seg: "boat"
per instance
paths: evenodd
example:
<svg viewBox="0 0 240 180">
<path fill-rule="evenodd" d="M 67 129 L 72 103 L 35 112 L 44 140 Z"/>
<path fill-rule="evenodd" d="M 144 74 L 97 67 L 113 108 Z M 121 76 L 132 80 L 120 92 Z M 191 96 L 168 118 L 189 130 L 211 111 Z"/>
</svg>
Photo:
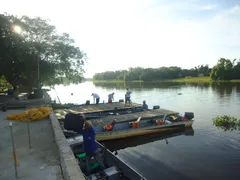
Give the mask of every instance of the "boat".
<svg viewBox="0 0 240 180">
<path fill-rule="evenodd" d="M 184 116 L 178 115 L 180 114 L 175 115 L 171 115 L 165 114 L 165 116 L 160 118 L 155 116 L 155 117 L 146 118 L 148 117 L 143 118 L 140 116 L 136 119 L 130 119 L 135 116 L 131 115 L 131 118 L 125 118 L 127 117 L 123 115 L 117 116 L 114 117 L 119 119 L 114 119 L 111 123 L 109 118 L 102 121 L 91 121 L 93 125 L 96 132 L 96 140 L 99 141 L 104 141 L 116 139 L 127 138 L 134 136 L 136 136 L 156 133 L 161 132 L 167 132 L 175 130 L 186 127 L 191 127 L 194 121 L 193 119 L 194 117 L 194 113 L 190 112 L 185 112 Z M 68 130 L 64 129 L 64 125 L 62 126 L 63 130 L 65 134 L 69 134 L 70 137 L 71 131 L 70 133 L 68 128 Z"/>
<path fill-rule="evenodd" d="M 98 118 L 102 118 L 108 116 L 120 115 L 134 113 L 143 111 L 141 107 L 143 105 L 135 103 L 134 104 L 133 102 L 131 106 L 124 106 L 126 105 L 122 102 L 114 102 L 110 104 L 109 103 L 101 104 L 95 105 L 97 104 L 80 105 L 68 106 L 70 107 L 55 108 L 54 111 L 57 117 L 60 121 L 63 121 L 65 119 L 65 115 L 68 113 L 84 113 L 85 117 L 86 115 L 87 120 L 97 119 Z M 152 107 L 155 109 L 159 109 L 161 107 L 157 106 Z"/>
<path fill-rule="evenodd" d="M 162 132 L 157 133 L 153 134 L 149 134 L 144 136 L 141 136 L 141 138 L 137 137 L 137 136 L 126 139 L 113 140 L 105 141 L 104 144 L 111 152 L 113 152 L 127 148 L 131 147 L 135 147 L 141 145 L 146 144 L 157 141 L 161 140 L 165 140 L 167 145 L 168 143 L 168 139 L 179 136 L 194 136 L 194 131 L 192 127 L 188 128 L 183 128 L 175 130 L 176 131 L 162 133 Z"/>
<path fill-rule="evenodd" d="M 99 163 L 94 159 L 91 160 L 90 165 L 92 169 L 92 174 L 88 175 L 86 173 L 86 153 L 84 152 L 83 143 L 83 139 L 81 135 L 79 135 L 79 136 L 67 138 L 67 140 L 76 158 L 80 168 L 81 169 L 86 180 L 101 180 L 105 179 L 114 180 L 146 180 L 146 178 L 145 178 L 128 165 L 116 156 L 111 152 L 103 145 L 98 142 L 96 142 L 100 153 L 100 156 L 106 168 L 102 169 Z"/>
<path fill-rule="evenodd" d="M 108 116 L 122 115 L 127 114 L 139 112 L 144 111 L 139 107 L 132 107 L 134 108 L 122 109 L 118 109 L 106 111 L 96 112 L 88 112 L 83 114 L 85 115 L 87 120 L 97 119 L 102 118 Z M 60 117 L 62 118 L 57 118 L 61 121 L 65 120 L 64 119 L 64 117 Z"/>
</svg>

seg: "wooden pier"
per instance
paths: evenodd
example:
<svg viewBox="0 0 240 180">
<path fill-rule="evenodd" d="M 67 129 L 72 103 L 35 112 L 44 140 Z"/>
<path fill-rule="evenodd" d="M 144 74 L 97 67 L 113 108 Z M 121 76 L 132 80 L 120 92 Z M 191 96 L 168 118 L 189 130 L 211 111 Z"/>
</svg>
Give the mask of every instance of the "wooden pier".
<svg viewBox="0 0 240 180">
<path fill-rule="evenodd" d="M 152 110 L 144 111 L 133 113 L 116 116 L 108 116 L 98 119 L 91 120 L 92 124 L 95 126 L 106 124 L 110 124 L 115 118 L 117 123 L 122 122 L 128 122 L 136 120 L 141 116 L 142 117 L 141 119 L 161 118 L 167 114 L 168 115 L 176 115 L 180 113 L 174 111 L 163 109 L 158 109 L 156 110 Z"/>
</svg>

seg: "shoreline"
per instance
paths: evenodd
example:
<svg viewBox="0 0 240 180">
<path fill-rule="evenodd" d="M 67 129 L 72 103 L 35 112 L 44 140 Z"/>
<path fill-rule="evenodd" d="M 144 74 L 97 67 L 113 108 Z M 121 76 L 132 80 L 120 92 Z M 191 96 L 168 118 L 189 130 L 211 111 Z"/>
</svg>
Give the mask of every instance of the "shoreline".
<svg viewBox="0 0 240 180">
<path fill-rule="evenodd" d="M 188 78 L 171 79 L 161 80 L 146 81 L 140 80 L 129 81 L 119 80 L 88 80 L 88 82 L 99 83 L 156 83 L 173 82 L 178 82 L 183 83 L 187 82 L 192 83 L 240 83 L 240 79 L 230 80 L 211 80 L 210 77 L 190 77 Z"/>
</svg>

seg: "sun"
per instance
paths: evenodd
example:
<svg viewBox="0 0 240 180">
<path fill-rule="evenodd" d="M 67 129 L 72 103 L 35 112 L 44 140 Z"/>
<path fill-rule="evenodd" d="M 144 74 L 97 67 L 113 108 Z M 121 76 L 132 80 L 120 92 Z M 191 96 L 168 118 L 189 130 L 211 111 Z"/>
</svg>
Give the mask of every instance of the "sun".
<svg viewBox="0 0 240 180">
<path fill-rule="evenodd" d="M 16 25 L 14 25 L 13 28 L 14 32 L 18 33 L 19 35 L 22 31 L 22 28 L 20 26 Z"/>
</svg>

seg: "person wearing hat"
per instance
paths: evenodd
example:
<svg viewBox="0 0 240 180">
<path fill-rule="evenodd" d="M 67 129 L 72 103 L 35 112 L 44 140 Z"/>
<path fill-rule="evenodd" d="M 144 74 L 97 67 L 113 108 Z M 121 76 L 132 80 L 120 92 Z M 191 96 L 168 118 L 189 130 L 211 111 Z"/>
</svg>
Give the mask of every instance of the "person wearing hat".
<svg viewBox="0 0 240 180">
<path fill-rule="evenodd" d="M 80 119 L 84 121 L 82 129 L 77 132 L 80 133 L 83 135 L 84 149 L 84 150 L 86 154 L 86 159 L 87 173 L 90 174 L 91 174 L 91 172 L 90 161 L 92 157 L 98 162 L 103 170 L 105 169 L 105 167 L 98 150 L 95 138 L 96 134 L 91 121 L 86 121 L 86 118 L 84 114 L 81 114 L 81 118 Z"/>
</svg>

